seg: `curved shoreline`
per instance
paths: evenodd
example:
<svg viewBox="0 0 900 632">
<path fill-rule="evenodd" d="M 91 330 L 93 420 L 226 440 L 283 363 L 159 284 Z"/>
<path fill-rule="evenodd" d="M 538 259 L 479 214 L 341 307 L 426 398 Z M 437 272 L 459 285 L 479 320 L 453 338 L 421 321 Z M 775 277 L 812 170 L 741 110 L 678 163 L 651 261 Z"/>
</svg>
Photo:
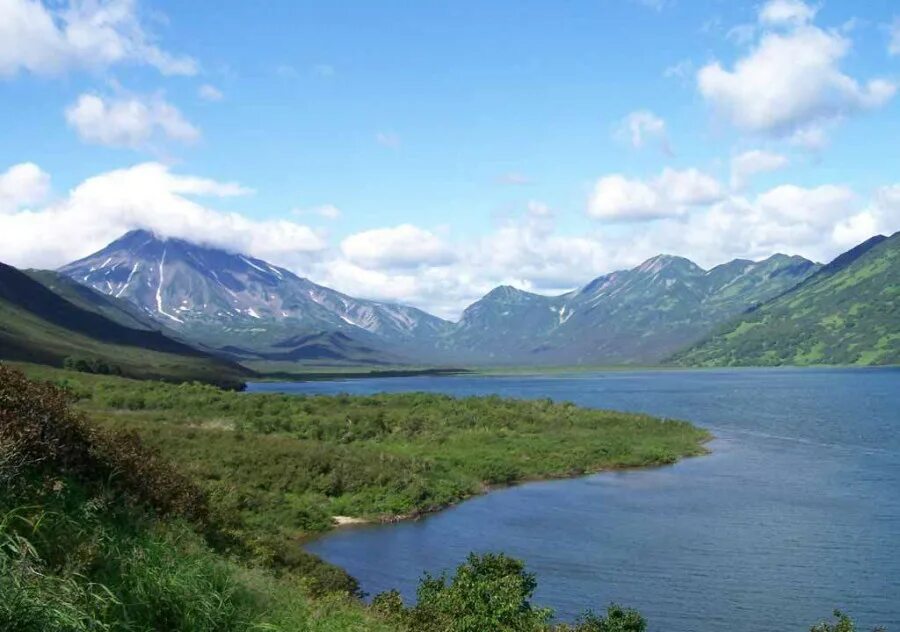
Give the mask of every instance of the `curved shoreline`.
<svg viewBox="0 0 900 632">
<path fill-rule="evenodd" d="M 421 519 L 459 505 L 469 500 L 501 490 L 533 483 L 578 479 L 606 473 L 648 470 L 673 466 L 685 460 L 709 455 L 712 451 L 705 446 L 717 437 L 705 428 L 701 428 L 707 435 L 699 444 L 700 449 L 697 453 L 684 455 L 677 458 L 673 462 L 643 465 L 603 467 L 579 473 L 564 473 L 525 478 L 503 484 L 482 484 L 481 489 L 451 502 L 403 514 L 388 514 L 372 517 L 360 517 L 341 515 L 332 516 L 333 524 L 331 528 L 325 531 L 307 535 L 301 538 L 304 544 L 327 536 L 331 533 L 356 528 L 379 526 Z"/>
</svg>

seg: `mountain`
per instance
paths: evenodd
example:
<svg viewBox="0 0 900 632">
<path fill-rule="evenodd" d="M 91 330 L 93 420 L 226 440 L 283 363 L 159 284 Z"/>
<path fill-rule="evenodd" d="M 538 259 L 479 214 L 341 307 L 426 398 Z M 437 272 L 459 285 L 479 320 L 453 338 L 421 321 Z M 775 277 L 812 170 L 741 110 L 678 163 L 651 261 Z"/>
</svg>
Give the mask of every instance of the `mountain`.
<svg viewBox="0 0 900 632">
<path fill-rule="evenodd" d="M 166 336 L 159 331 L 146 327 L 134 328 L 106 316 L 103 312 L 117 311 L 108 298 L 97 295 L 98 305 L 95 309 L 86 309 L 66 299 L 30 276 L 10 266 L 0 263 L 0 358 L 49 364 L 59 366 L 69 357 L 102 361 L 119 368 L 125 375 L 166 379 L 190 379 L 235 386 L 252 372 L 234 364 L 207 354 Z M 78 292 L 82 304 L 90 303 L 90 294 Z M 129 308 L 121 307 L 121 317 L 124 322 Z"/>
<path fill-rule="evenodd" d="M 150 318 L 130 302 L 107 295 L 97 291 L 55 271 L 34 269 L 22 270 L 27 275 L 67 301 L 85 310 L 97 313 L 119 324 L 132 329 L 138 329 L 152 331 L 161 331 L 171 338 L 176 337 L 161 324 Z"/>
<path fill-rule="evenodd" d="M 710 338 L 675 356 L 673 361 L 685 365 L 716 366 L 757 365 L 863 364 L 867 365 L 900 363 L 900 231 L 890 237 L 876 236 L 840 256 L 800 284 L 723 326 Z"/>
<path fill-rule="evenodd" d="M 193 341 L 263 359 L 279 359 L 286 354 L 321 360 L 359 360 L 360 352 L 374 362 L 401 361 L 404 354 L 412 354 L 451 326 L 448 322 L 411 307 L 357 299 L 299 277 L 289 271 L 251 257 L 172 238 L 162 238 L 143 230 L 134 230 L 96 253 L 59 269 L 61 273 L 102 293 L 132 302 L 142 314 Z M 318 356 L 303 337 L 340 332 L 346 339 L 327 339 L 326 349 Z M 354 357 L 341 358 L 341 345 L 354 347 Z M 291 340 L 301 341 L 291 348 Z"/>
<path fill-rule="evenodd" d="M 632 269 L 617 271 L 597 278 L 578 290 L 558 296 L 543 296 L 507 286 L 498 287 L 467 308 L 455 324 L 414 308 L 353 298 L 253 257 L 136 230 L 123 236 L 99 252 L 59 269 L 62 276 L 110 297 L 117 306 L 123 299 L 132 305 L 130 314 L 105 314 L 125 324 L 161 328 L 182 340 L 221 352 L 243 362 L 299 362 L 321 364 L 513 364 L 543 365 L 655 363 L 703 338 L 729 319 L 792 288 L 817 270 L 818 265 L 800 257 L 776 255 L 760 262 L 737 260 L 706 270 L 685 258 L 661 254 Z M 64 288 L 76 300 L 76 290 Z"/>
<path fill-rule="evenodd" d="M 445 353 L 460 360 L 474 360 L 480 357 L 499 363 L 546 364 L 598 364 L 653 363 L 705 336 L 716 326 L 752 306 L 780 294 L 805 279 L 819 267 L 802 257 L 776 255 L 760 262 L 737 260 L 706 270 L 685 258 L 660 254 L 629 270 L 617 271 L 597 278 L 578 290 L 557 297 L 547 297 L 505 287 L 497 288 L 467 309 L 457 327 L 441 341 Z"/>
</svg>

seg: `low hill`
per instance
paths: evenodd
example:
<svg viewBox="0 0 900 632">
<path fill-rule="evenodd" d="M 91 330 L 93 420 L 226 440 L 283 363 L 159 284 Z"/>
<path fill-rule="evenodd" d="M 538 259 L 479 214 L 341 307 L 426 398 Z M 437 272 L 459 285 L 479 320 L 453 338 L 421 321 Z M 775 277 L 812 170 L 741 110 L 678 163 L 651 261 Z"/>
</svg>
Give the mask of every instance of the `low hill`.
<svg viewBox="0 0 900 632">
<path fill-rule="evenodd" d="M 70 357 L 102 363 L 105 367 L 130 376 L 174 380 L 197 380 L 236 387 L 251 372 L 238 365 L 212 356 L 166 336 L 155 329 L 130 327 L 120 323 L 127 319 L 127 307 L 120 310 L 121 320 L 112 320 L 105 314 L 115 310 L 108 297 L 94 310 L 86 309 L 64 298 L 30 276 L 10 266 L 0 263 L 0 358 L 60 366 Z M 90 296 L 80 295 L 79 302 L 89 302 Z"/>
<path fill-rule="evenodd" d="M 890 237 L 876 236 L 840 256 L 796 287 L 733 320 L 708 339 L 674 357 L 675 363 L 693 366 L 747 366 L 839 364 L 879 365 L 900 363 L 900 231 Z"/>
</svg>

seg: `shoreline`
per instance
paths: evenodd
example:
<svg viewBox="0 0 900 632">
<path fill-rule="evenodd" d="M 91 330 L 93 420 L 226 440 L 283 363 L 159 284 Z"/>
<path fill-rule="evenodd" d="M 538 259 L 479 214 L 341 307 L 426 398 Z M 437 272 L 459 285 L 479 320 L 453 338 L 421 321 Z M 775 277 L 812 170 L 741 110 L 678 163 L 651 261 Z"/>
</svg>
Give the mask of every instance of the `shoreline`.
<svg viewBox="0 0 900 632">
<path fill-rule="evenodd" d="M 704 428 L 707 435 L 700 443 L 698 453 L 681 456 L 671 463 L 625 466 L 602 467 L 579 473 L 569 473 L 549 474 L 545 476 L 529 477 L 506 483 L 488 484 L 482 483 L 480 490 L 448 503 L 402 514 L 385 515 L 367 518 L 361 517 L 338 515 L 332 516 L 333 524 L 331 528 L 325 531 L 300 536 L 301 545 L 326 537 L 331 533 L 353 529 L 386 525 L 422 519 L 459 505 L 467 501 L 498 491 L 533 483 L 572 480 L 607 473 L 623 472 L 671 467 L 685 460 L 707 456 L 713 452 L 705 446 L 717 438 L 712 433 Z"/>
<path fill-rule="evenodd" d="M 259 378 L 246 380 L 245 385 L 262 385 L 276 383 L 334 382 L 383 378 L 472 376 L 477 377 L 549 377 L 563 375 L 597 373 L 690 372 L 741 371 L 848 370 L 879 370 L 900 368 L 900 364 L 870 365 L 844 364 L 818 364 L 814 365 L 792 365 L 702 366 L 646 365 L 576 366 L 546 367 L 485 367 L 406 369 L 389 370 L 383 369 L 336 371 L 317 371 L 304 374 L 287 372 L 260 373 Z M 271 392 L 263 390 L 255 392 Z"/>
</svg>

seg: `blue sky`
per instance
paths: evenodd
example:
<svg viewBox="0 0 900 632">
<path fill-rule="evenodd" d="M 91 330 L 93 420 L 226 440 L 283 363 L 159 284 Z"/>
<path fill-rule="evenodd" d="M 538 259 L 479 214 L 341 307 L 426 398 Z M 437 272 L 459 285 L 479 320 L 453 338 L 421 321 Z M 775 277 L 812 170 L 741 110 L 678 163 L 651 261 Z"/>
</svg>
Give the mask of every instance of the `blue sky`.
<svg viewBox="0 0 900 632">
<path fill-rule="evenodd" d="M 900 190 L 896 170 L 900 121 L 895 85 L 900 79 L 900 8 L 886 0 L 866 2 L 606 0 L 583 2 L 268 2 L 254 3 L 127 1 L 40 4 L 30 0 L 0 0 L 0 116 L 5 122 L 0 156 L 0 259 L 16 265 L 55 266 L 96 249 L 124 230 L 139 226 L 256 254 L 352 294 L 416 304 L 450 317 L 498 282 L 543 292 L 563 291 L 663 251 L 685 255 L 708 267 L 737 256 L 760 258 L 781 250 L 825 260 L 875 232 L 900 229 Z"/>
</svg>

